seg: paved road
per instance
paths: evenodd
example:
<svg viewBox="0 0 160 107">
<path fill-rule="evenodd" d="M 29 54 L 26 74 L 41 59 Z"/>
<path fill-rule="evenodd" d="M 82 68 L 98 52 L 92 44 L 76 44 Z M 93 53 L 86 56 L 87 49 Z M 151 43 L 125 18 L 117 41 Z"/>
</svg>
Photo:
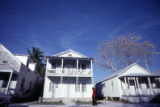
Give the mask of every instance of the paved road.
<svg viewBox="0 0 160 107">
<path fill-rule="evenodd" d="M 101 101 L 101 104 L 96 105 L 96 107 L 160 107 L 160 104 L 126 104 L 115 102 L 105 101 Z M 69 103 L 65 105 L 30 105 L 26 104 L 18 105 L 9 105 L 9 107 L 95 107 L 91 105 L 76 105 L 72 103 Z"/>
</svg>

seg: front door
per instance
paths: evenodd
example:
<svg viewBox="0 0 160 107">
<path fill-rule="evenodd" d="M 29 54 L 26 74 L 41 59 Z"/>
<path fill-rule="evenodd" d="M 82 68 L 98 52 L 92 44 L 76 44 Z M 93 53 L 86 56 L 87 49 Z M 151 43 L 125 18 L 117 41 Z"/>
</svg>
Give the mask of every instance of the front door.
<svg viewBox="0 0 160 107">
<path fill-rule="evenodd" d="M 130 95 L 135 95 L 136 93 L 135 80 L 135 78 L 128 78 L 129 84 Z"/>
<path fill-rule="evenodd" d="M 50 85 L 50 90 L 52 93 L 52 98 L 55 98 L 55 92 L 56 84 L 51 82 Z"/>
<path fill-rule="evenodd" d="M 66 93 L 67 91 L 67 98 L 71 97 L 69 96 L 70 94 L 70 84 L 67 84 Z"/>
</svg>

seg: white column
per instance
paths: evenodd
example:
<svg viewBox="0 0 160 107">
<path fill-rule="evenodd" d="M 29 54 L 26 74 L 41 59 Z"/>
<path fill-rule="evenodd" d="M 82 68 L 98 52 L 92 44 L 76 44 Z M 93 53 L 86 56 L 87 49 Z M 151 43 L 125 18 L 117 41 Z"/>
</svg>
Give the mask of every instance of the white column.
<svg viewBox="0 0 160 107">
<path fill-rule="evenodd" d="M 62 57 L 61 62 L 61 71 L 60 76 L 61 74 L 60 79 L 60 83 L 63 84 L 63 75 L 62 77 L 63 73 L 62 70 L 63 72 L 63 61 L 64 61 Z"/>
<path fill-rule="evenodd" d="M 126 77 L 124 77 L 125 83 L 125 89 L 128 89 L 128 85 L 126 79 Z"/>
<path fill-rule="evenodd" d="M 150 77 L 148 77 L 149 86 L 151 94 L 154 95 L 152 88 Z"/>
<path fill-rule="evenodd" d="M 76 63 L 76 73 L 78 76 L 78 68 L 79 60 L 77 58 Z"/>
<path fill-rule="evenodd" d="M 79 82 L 79 78 L 77 76 L 76 78 L 76 84 L 80 83 Z"/>
<path fill-rule="evenodd" d="M 92 60 L 90 60 L 91 70 L 92 72 L 93 69 Z"/>
<path fill-rule="evenodd" d="M 49 58 L 47 58 L 46 70 L 45 75 L 45 77 L 48 72 L 48 70 Z"/>
<path fill-rule="evenodd" d="M 134 81 L 136 91 L 137 89 L 138 85 L 137 87 L 136 77 L 134 77 Z"/>
<path fill-rule="evenodd" d="M 76 63 L 76 76 L 77 74 L 76 79 L 76 85 L 79 83 L 78 72 L 78 68 L 79 60 L 77 58 Z M 77 87 L 78 86 L 76 86 L 76 87 Z"/>
<path fill-rule="evenodd" d="M 61 62 L 61 74 L 62 76 L 63 66 L 64 61 L 62 57 Z"/>
<path fill-rule="evenodd" d="M 10 76 L 8 82 L 7 87 L 5 91 L 5 94 L 7 94 L 10 83 L 12 76 L 13 70 L 11 73 L 10 71 Z"/>
<path fill-rule="evenodd" d="M 130 78 L 126 77 L 128 81 L 127 83 L 128 85 L 128 90 L 130 87 L 129 79 Z"/>
<path fill-rule="evenodd" d="M 138 77 L 136 77 L 136 78 L 138 89 L 140 89 Z"/>
<path fill-rule="evenodd" d="M 90 60 L 91 72 L 92 78 L 91 78 L 92 80 L 92 84 L 94 84 L 93 71 L 93 62 L 94 61 Z"/>
<path fill-rule="evenodd" d="M 148 77 L 149 87 L 151 90 L 152 88 L 150 78 L 151 77 Z"/>
</svg>

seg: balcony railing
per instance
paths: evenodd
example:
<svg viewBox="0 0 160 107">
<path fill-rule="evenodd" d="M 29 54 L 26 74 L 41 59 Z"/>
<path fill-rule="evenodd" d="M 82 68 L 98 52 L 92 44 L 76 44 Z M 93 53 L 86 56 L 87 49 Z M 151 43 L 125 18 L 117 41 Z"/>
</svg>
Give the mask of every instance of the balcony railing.
<svg viewBox="0 0 160 107">
<path fill-rule="evenodd" d="M 62 71 L 59 69 L 48 69 L 48 70 L 47 74 L 51 75 L 60 76 L 92 76 L 92 73 L 90 69 L 80 70 L 79 69 L 77 73 L 77 70 L 73 68 L 74 69 L 62 69 Z"/>
<path fill-rule="evenodd" d="M 125 96 L 152 96 L 156 95 L 160 93 L 160 89 L 156 88 L 158 89 L 152 88 L 154 89 L 138 89 L 134 91 L 129 89 L 126 89 L 122 90 L 122 95 Z"/>
</svg>

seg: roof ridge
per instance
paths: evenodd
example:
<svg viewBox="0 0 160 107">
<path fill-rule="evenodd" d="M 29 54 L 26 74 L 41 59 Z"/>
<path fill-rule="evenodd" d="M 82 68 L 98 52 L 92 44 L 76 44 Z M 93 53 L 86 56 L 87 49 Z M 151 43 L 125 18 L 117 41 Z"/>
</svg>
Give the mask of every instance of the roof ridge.
<svg viewBox="0 0 160 107">
<path fill-rule="evenodd" d="M 84 55 L 71 49 L 68 49 L 68 50 L 60 52 L 61 53 L 54 54 L 51 56 L 57 56 L 68 52 L 72 52 L 77 54 L 83 57 L 87 58 L 88 57 Z"/>
</svg>

